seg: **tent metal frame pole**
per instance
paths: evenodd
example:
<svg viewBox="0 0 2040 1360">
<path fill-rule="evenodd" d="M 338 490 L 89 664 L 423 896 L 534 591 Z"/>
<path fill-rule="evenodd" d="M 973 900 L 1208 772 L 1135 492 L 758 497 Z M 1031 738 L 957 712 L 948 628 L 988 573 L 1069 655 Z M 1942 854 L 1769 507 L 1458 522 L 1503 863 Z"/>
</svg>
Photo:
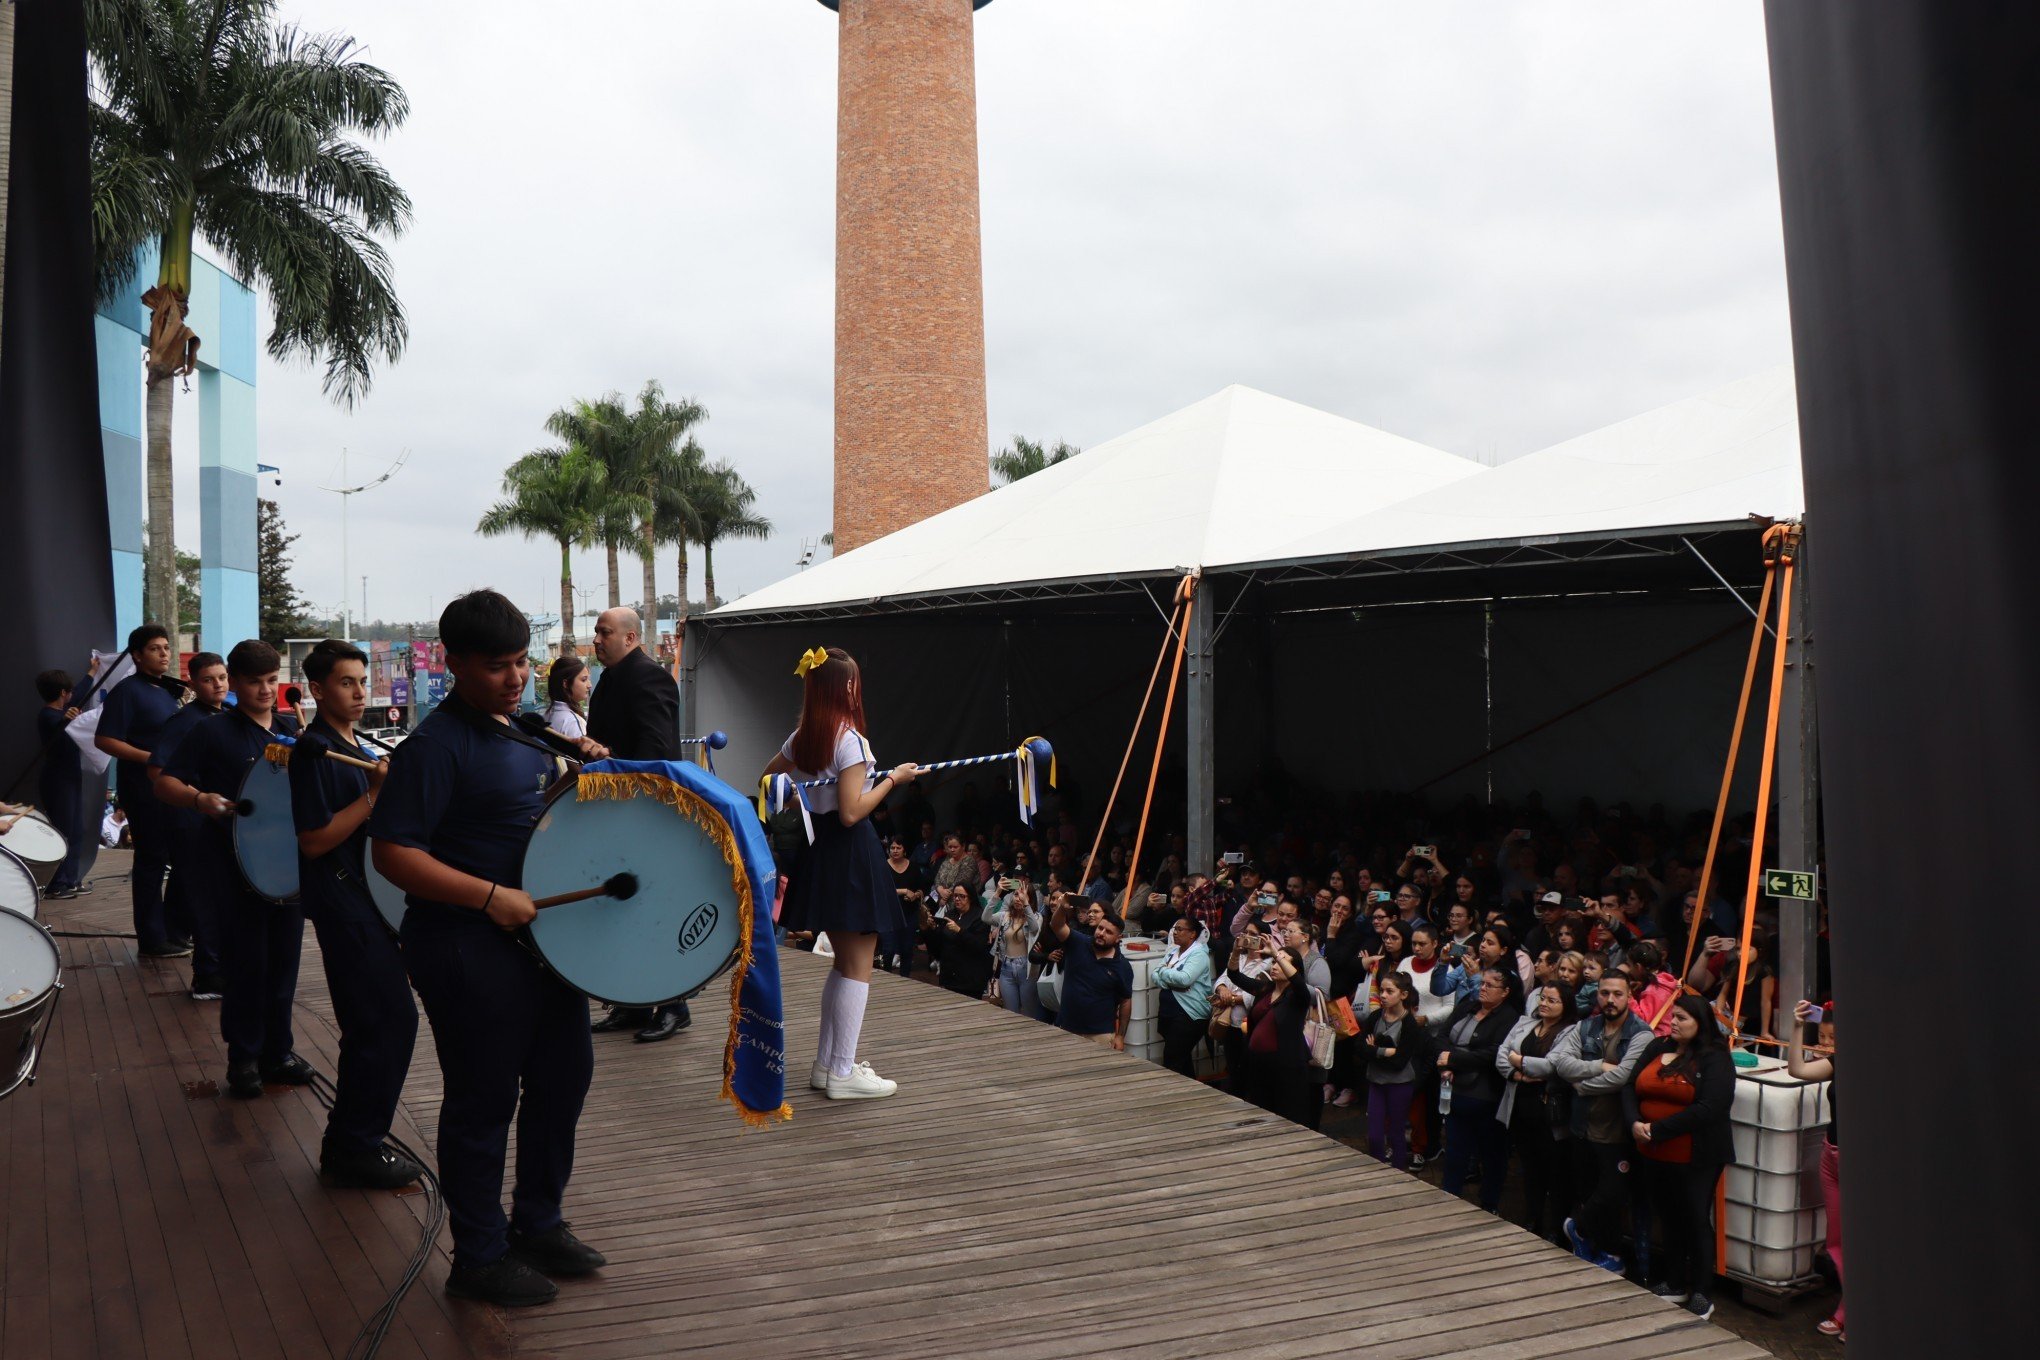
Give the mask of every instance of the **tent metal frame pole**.
<svg viewBox="0 0 2040 1360">
<path fill-rule="evenodd" d="M 1210 872 L 1217 859 L 1215 844 L 1215 680 L 1214 621 L 1216 598 L 1191 611 L 1186 650 L 1187 670 L 1186 746 L 1188 858 L 1185 871 Z"/>
<path fill-rule="evenodd" d="M 1778 868 L 1812 871 L 1820 867 L 1819 829 L 1820 799 L 1816 697 L 1816 676 L 1809 568 L 1808 535 L 1802 532 L 1794 573 L 1784 687 L 1779 722 L 1778 815 Z M 1779 980 L 1774 1034 L 1786 1035 L 1795 1001 L 1817 999 L 1819 915 L 1818 903 L 1779 898 Z"/>
</svg>

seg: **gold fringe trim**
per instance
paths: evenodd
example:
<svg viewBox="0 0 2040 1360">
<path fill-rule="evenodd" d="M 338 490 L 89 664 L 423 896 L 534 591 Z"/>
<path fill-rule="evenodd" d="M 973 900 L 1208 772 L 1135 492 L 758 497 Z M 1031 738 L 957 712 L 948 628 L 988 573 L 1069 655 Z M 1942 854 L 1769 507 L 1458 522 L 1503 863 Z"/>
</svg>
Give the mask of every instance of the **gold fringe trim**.
<svg viewBox="0 0 2040 1360">
<path fill-rule="evenodd" d="M 709 836 L 731 870 L 733 888 L 738 900 L 740 941 L 729 990 L 729 1026 L 724 1051 L 720 1098 L 730 1102 L 748 1127 L 764 1127 L 793 1117 L 791 1103 L 783 1103 L 774 1111 L 757 1111 L 745 1105 L 732 1089 L 741 1014 L 741 988 L 753 960 L 752 945 L 755 905 L 747 873 L 733 831 L 713 807 L 697 795 L 670 780 L 644 772 L 583 772 L 577 780 L 577 801 L 624 800 L 645 795 L 673 808 Z"/>
</svg>

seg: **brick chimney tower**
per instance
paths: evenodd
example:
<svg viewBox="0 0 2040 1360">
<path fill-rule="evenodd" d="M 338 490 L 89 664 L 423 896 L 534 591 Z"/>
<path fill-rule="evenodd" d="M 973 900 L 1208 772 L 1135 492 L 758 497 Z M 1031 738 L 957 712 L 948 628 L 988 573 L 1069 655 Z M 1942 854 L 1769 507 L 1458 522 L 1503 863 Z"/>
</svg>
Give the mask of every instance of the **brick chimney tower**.
<svg viewBox="0 0 2040 1360">
<path fill-rule="evenodd" d="M 835 366 L 834 549 L 839 554 L 986 492 L 988 442 L 972 14 L 990 0 L 820 0 L 839 15 L 839 72 Z"/>
</svg>

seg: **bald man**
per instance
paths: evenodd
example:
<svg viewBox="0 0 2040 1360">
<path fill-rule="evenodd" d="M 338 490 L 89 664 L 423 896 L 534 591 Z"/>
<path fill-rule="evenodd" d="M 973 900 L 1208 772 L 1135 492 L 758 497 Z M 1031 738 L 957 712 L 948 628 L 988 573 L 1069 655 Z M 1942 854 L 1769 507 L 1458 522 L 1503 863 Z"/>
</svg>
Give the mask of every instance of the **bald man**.
<svg viewBox="0 0 2040 1360">
<path fill-rule="evenodd" d="M 614 758 L 628 760 L 680 760 L 677 682 L 641 647 L 641 620 L 634 610 L 619 607 L 606 610 L 598 617 L 594 631 L 595 651 L 604 668 L 590 699 L 587 724 L 589 738 L 608 748 Z M 602 1033 L 641 1025 L 634 1037 L 641 1043 L 665 1040 L 692 1023 L 685 1001 L 649 1013 L 641 1008 L 616 1007 L 593 1028 Z"/>
</svg>

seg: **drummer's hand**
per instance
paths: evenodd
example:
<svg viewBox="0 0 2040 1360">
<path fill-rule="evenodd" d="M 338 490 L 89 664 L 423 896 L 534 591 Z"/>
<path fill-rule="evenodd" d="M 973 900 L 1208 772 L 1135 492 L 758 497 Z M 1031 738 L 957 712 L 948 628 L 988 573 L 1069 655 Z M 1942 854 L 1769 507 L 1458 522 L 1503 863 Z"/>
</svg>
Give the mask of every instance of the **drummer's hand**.
<svg viewBox="0 0 2040 1360">
<path fill-rule="evenodd" d="M 911 761 L 896 766 L 889 775 L 894 784 L 898 786 L 910 783 L 918 776 L 919 766 Z"/>
<path fill-rule="evenodd" d="M 590 738 L 583 737 L 578 739 L 576 743 L 583 754 L 589 760 L 600 760 L 609 758 L 611 753 L 608 748 Z"/>
<path fill-rule="evenodd" d="M 367 773 L 368 790 L 371 794 L 379 793 L 388 772 L 389 762 L 387 756 L 377 760 L 374 768 Z"/>
<path fill-rule="evenodd" d="M 195 809 L 204 815 L 216 818 L 226 818 L 234 815 L 236 806 L 235 801 L 218 794 L 206 792 L 199 794 L 193 805 Z"/>
<path fill-rule="evenodd" d="M 489 920 L 505 931 L 514 930 L 532 921 L 536 915 L 536 908 L 531 897 L 522 890 L 498 885 L 484 913 Z"/>
<path fill-rule="evenodd" d="M 0 834 L 4 834 L 12 829 L 20 819 L 19 816 L 0 816 Z"/>
<path fill-rule="evenodd" d="M 63 713 L 63 718 L 67 721 L 74 719 L 78 716 L 81 710 L 76 706 L 70 706 L 65 709 Z"/>
</svg>

